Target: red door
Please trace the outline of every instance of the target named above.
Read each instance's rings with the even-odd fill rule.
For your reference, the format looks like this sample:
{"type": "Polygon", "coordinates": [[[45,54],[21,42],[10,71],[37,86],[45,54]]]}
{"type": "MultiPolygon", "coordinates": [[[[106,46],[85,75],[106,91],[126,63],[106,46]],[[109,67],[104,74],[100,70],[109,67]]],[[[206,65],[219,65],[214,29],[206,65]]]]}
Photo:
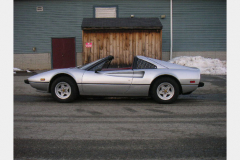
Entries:
{"type": "Polygon", "coordinates": [[[52,38],[52,55],[53,69],[63,68],[76,67],[75,52],[75,38],[52,38]]]}

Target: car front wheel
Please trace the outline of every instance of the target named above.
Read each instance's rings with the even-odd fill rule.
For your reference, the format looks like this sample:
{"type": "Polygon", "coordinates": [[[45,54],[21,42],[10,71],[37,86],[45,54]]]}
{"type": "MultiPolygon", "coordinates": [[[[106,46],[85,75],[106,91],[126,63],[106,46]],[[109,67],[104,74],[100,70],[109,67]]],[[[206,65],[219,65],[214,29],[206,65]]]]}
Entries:
{"type": "Polygon", "coordinates": [[[65,103],[74,101],[77,98],[78,94],[78,88],[74,80],[69,77],[58,77],[53,83],[51,87],[51,93],[54,99],[58,101],[59,102],[65,103]]]}
{"type": "Polygon", "coordinates": [[[179,93],[179,87],[177,83],[174,79],[167,77],[163,77],[165,78],[161,78],[155,81],[152,87],[151,91],[151,95],[153,99],[160,103],[171,103],[175,101],[178,97],[179,93]]]}

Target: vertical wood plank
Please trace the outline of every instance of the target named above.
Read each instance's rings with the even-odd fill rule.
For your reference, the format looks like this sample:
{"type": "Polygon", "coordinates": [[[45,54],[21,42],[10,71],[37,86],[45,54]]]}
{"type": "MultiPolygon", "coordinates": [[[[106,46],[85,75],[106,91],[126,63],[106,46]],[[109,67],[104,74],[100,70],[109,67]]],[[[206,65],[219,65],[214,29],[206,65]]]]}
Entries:
{"type": "Polygon", "coordinates": [[[128,52],[128,33],[124,33],[124,63],[125,65],[128,64],[128,54],[127,56],[128,52]]]}
{"type": "Polygon", "coordinates": [[[148,38],[148,48],[149,52],[148,57],[151,57],[152,53],[152,39],[153,35],[152,37],[152,32],[150,32],[148,38]]]}
{"type": "Polygon", "coordinates": [[[159,49],[160,45],[159,44],[160,40],[159,42],[159,32],[154,33],[156,34],[155,45],[156,54],[155,57],[157,59],[159,59],[160,56],[159,53],[160,50],[159,49]]]}
{"type": "Polygon", "coordinates": [[[138,32],[139,37],[138,42],[138,51],[137,55],[143,55],[142,50],[142,36],[141,32],[138,32]]]}
{"type": "Polygon", "coordinates": [[[85,33],[84,36],[84,41],[85,41],[83,45],[85,46],[83,46],[85,49],[85,64],[90,62],[88,61],[90,60],[89,57],[89,52],[90,54],[88,47],[87,49],[85,45],[88,41],[89,33],[85,33]]]}
{"type": "Polygon", "coordinates": [[[146,46],[145,44],[146,48],[146,54],[145,52],[146,57],[148,57],[149,51],[148,46],[149,46],[148,42],[149,44],[148,40],[149,40],[148,36],[149,38],[149,34],[148,30],[145,34],[145,39],[146,43],[145,41],[146,46]]]}
{"type": "Polygon", "coordinates": [[[133,45],[132,32],[130,32],[129,35],[129,64],[132,64],[133,60],[132,47],[133,49],[132,43],[133,45]]]}
{"type": "Polygon", "coordinates": [[[98,54],[97,50],[98,46],[96,45],[98,45],[97,40],[97,33],[94,32],[93,35],[93,53],[91,55],[92,58],[93,56],[98,54]]]}
{"type": "Polygon", "coordinates": [[[106,39],[107,41],[106,37],[108,33],[102,33],[103,37],[102,36],[103,47],[102,45],[103,51],[102,49],[102,54],[101,58],[102,58],[106,57],[107,49],[107,44],[106,39]]]}
{"type": "Polygon", "coordinates": [[[109,56],[110,54],[110,33],[103,33],[105,34],[106,42],[106,56],[109,56]]]}
{"type": "Polygon", "coordinates": [[[103,43],[106,41],[106,34],[105,33],[101,33],[100,40],[100,52],[101,50],[100,54],[102,55],[101,58],[107,57],[106,56],[106,44],[103,43]]]}
{"type": "MultiPolygon", "coordinates": [[[[89,36],[88,40],[89,38],[89,42],[93,44],[94,33],[88,33],[88,38],[89,36]]],[[[90,49],[89,47],[89,51],[88,55],[93,55],[93,45],[90,49]]]]}
{"type": "Polygon", "coordinates": [[[100,58],[101,57],[102,59],[103,55],[102,56],[103,52],[103,46],[102,35],[103,37],[102,33],[97,33],[97,54],[94,55],[94,61],[98,59],[97,58],[98,54],[100,58]]]}
{"type": "Polygon", "coordinates": [[[83,53],[83,58],[82,63],[84,64],[88,63],[86,61],[87,52],[86,54],[85,42],[86,40],[85,39],[85,34],[86,34],[83,30],[82,32],[82,39],[83,45],[82,43],[83,53]]]}
{"type": "Polygon", "coordinates": [[[120,45],[119,50],[119,65],[123,64],[122,63],[122,52],[123,44],[122,46],[123,38],[122,39],[123,35],[121,32],[119,35],[119,47],[120,45]]]}
{"type": "Polygon", "coordinates": [[[157,56],[158,54],[157,59],[161,59],[160,49],[161,51],[160,46],[160,31],[159,33],[158,31],[156,40],[157,42],[157,56]]]}
{"type": "Polygon", "coordinates": [[[115,60],[113,61],[114,63],[112,64],[117,64],[117,58],[116,60],[117,54],[117,33],[113,33],[113,43],[114,41],[113,46],[113,50],[114,54],[113,55],[115,60]]]}
{"type": "Polygon", "coordinates": [[[160,32],[160,58],[162,61],[162,29],[160,32]]]}
{"type": "Polygon", "coordinates": [[[116,42],[117,40],[117,47],[116,58],[117,64],[119,67],[120,61],[119,57],[120,53],[120,33],[116,33],[117,38],[116,42]]]}
{"type": "Polygon", "coordinates": [[[152,53],[151,58],[155,58],[156,52],[155,41],[156,37],[155,39],[156,35],[156,33],[154,32],[152,32],[152,47],[151,45],[152,49],[152,53]]]}
{"type": "Polygon", "coordinates": [[[134,58],[136,46],[136,42],[135,41],[136,37],[134,32],[132,32],[132,38],[131,36],[132,40],[132,48],[131,52],[132,58],[134,58]]]}
{"type": "Polygon", "coordinates": [[[84,41],[85,43],[84,36],[84,32],[82,29],[82,64],[85,64],[85,57],[86,53],[85,52],[85,48],[84,43],[85,45],[84,41]]]}
{"type": "Polygon", "coordinates": [[[122,64],[126,63],[125,62],[125,33],[122,33],[122,47],[121,60],[121,64],[120,62],[121,66],[122,68],[122,64]]]}
{"type": "Polygon", "coordinates": [[[129,33],[127,33],[129,32],[125,33],[125,58],[126,58],[125,62],[128,66],[129,64],[129,33]]]}
{"type": "Polygon", "coordinates": [[[113,54],[113,33],[111,32],[109,36],[109,55],[115,56],[113,54]]]}
{"type": "Polygon", "coordinates": [[[142,38],[142,55],[145,56],[146,56],[146,43],[145,36],[145,32],[141,32],[142,38]]]}
{"type": "Polygon", "coordinates": [[[135,38],[136,44],[136,55],[134,56],[139,55],[139,46],[138,39],[139,41],[138,35],[139,35],[136,31],[136,40],[135,38]]]}

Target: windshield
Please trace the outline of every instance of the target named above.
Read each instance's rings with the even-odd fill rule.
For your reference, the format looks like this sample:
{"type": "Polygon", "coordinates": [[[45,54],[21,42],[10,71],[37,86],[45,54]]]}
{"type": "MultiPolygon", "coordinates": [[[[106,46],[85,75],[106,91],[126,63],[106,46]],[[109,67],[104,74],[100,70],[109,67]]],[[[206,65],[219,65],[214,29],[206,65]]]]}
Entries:
{"type": "Polygon", "coordinates": [[[86,64],[82,66],[78,66],[77,68],[84,70],[88,68],[90,66],[102,60],[104,58],[97,60],[90,63],[86,64]]]}

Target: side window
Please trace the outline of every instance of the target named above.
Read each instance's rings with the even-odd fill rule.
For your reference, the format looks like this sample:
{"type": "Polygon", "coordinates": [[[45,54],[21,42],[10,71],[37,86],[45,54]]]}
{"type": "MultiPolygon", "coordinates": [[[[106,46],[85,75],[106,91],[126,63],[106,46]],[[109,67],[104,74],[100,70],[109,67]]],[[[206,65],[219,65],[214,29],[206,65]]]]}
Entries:
{"type": "Polygon", "coordinates": [[[90,69],[89,71],[94,71],[98,69],[107,68],[109,67],[111,61],[105,61],[96,66],[90,69]]]}
{"type": "Polygon", "coordinates": [[[138,59],[137,62],[136,69],[155,69],[158,67],[150,63],[140,59],[138,59]]]}

